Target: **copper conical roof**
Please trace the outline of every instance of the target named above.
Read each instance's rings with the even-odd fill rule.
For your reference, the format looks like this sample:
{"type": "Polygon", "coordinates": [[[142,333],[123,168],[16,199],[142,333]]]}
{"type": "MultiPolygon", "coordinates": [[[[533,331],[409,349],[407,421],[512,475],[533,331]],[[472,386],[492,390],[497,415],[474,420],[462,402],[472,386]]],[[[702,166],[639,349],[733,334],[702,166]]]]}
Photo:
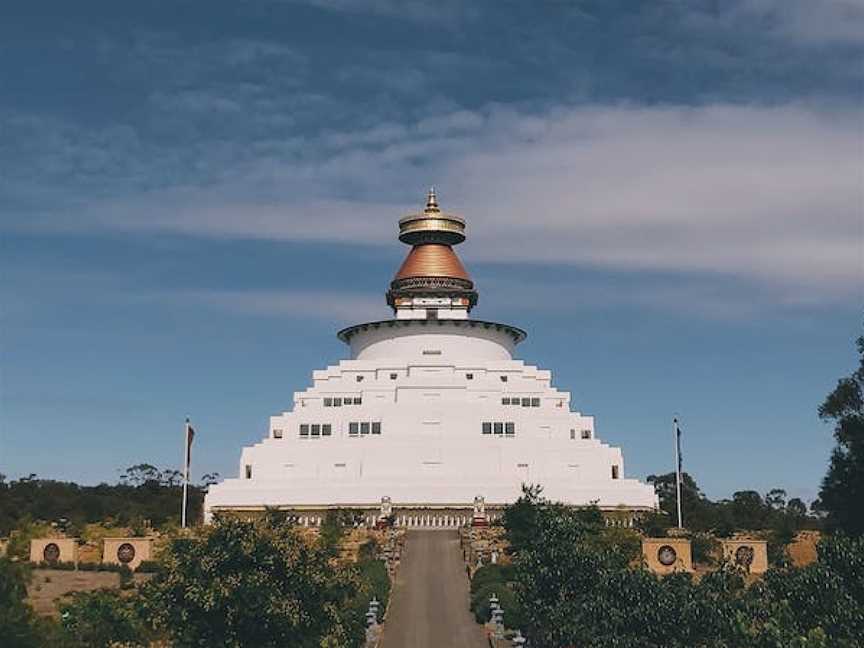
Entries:
{"type": "Polygon", "coordinates": [[[458,257],[449,245],[430,243],[414,246],[411,250],[395,276],[394,280],[418,277],[444,277],[462,279],[470,282],[470,277],[458,257]]]}

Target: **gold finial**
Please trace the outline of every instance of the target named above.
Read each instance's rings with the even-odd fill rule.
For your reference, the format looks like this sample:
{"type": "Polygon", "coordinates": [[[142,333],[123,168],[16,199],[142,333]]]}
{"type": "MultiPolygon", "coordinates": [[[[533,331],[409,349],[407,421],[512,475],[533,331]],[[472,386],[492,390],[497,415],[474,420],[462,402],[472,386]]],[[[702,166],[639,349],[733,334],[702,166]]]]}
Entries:
{"type": "Polygon", "coordinates": [[[427,200],[426,207],[424,211],[427,213],[440,211],[438,205],[435,191],[434,186],[432,188],[431,186],[427,195],[427,200]]]}

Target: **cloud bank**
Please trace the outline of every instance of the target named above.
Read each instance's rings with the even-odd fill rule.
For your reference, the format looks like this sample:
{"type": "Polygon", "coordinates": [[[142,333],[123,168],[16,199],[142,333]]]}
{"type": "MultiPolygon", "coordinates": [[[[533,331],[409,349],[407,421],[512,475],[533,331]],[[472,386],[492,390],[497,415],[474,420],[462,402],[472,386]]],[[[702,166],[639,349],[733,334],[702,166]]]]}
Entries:
{"type": "Polygon", "coordinates": [[[396,218],[419,207],[427,185],[438,185],[443,206],[468,218],[470,259],[489,262],[564,263],[610,269],[708,273],[738,277],[781,287],[785,295],[798,290],[802,301],[859,294],[862,274],[862,136],[860,119],[853,111],[816,109],[802,105],[766,106],[715,105],[699,107],[594,106],[558,109],[537,115],[496,108],[476,112],[458,111],[406,125],[393,123],[353,132],[330,132],[302,143],[270,141],[271,154],[249,159],[239,152],[221,152],[217,182],[158,189],[118,200],[90,201],[59,216],[57,212],[29,221],[29,226],[167,231],[193,236],[332,241],[359,244],[392,244],[396,218]]]}

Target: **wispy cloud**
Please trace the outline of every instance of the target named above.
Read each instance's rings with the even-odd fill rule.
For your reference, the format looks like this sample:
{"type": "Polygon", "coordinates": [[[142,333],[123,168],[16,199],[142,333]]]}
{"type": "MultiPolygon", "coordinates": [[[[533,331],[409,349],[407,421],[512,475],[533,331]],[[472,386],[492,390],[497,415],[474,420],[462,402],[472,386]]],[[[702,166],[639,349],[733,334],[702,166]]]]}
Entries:
{"type": "Polygon", "coordinates": [[[386,316],[387,311],[380,296],[362,294],[319,291],[253,291],[204,291],[161,293],[156,298],[176,303],[195,304],[225,310],[238,314],[258,316],[272,316],[291,319],[318,319],[333,321],[351,322],[378,319],[386,316]]]}
{"type": "Polygon", "coordinates": [[[562,108],[535,116],[496,108],[481,112],[460,111],[408,125],[384,124],[367,131],[330,133],[304,143],[300,155],[255,157],[233,165],[213,186],[187,186],[90,203],[64,218],[51,214],[41,225],[180,232],[197,236],[390,243],[397,216],[416,207],[427,184],[439,184],[444,206],[466,214],[471,236],[465,253],[475,260],[578,264],[614,269],[714,273],[782,286],[778,296],[794,289],[804,295],[823,293],[856,294],[862,275],[861,125],[854,111],[812,109],[801,105],[771,107],[718,105],[696,108],[605,106],[562,108]]]}

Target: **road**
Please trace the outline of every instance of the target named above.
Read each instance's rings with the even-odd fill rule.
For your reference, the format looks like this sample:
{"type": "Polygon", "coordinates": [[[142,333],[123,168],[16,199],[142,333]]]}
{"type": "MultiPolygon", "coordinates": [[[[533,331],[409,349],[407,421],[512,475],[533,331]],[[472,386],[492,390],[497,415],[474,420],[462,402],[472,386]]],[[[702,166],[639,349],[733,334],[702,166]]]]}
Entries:
{"type": "Polygon", "coordinates": [[[380,648],[489,648],[482,627],[476,623],[469,609],[469,584],[456,531],[418,531],[408,531],[401,564],[398,570],[380,648]]]}

